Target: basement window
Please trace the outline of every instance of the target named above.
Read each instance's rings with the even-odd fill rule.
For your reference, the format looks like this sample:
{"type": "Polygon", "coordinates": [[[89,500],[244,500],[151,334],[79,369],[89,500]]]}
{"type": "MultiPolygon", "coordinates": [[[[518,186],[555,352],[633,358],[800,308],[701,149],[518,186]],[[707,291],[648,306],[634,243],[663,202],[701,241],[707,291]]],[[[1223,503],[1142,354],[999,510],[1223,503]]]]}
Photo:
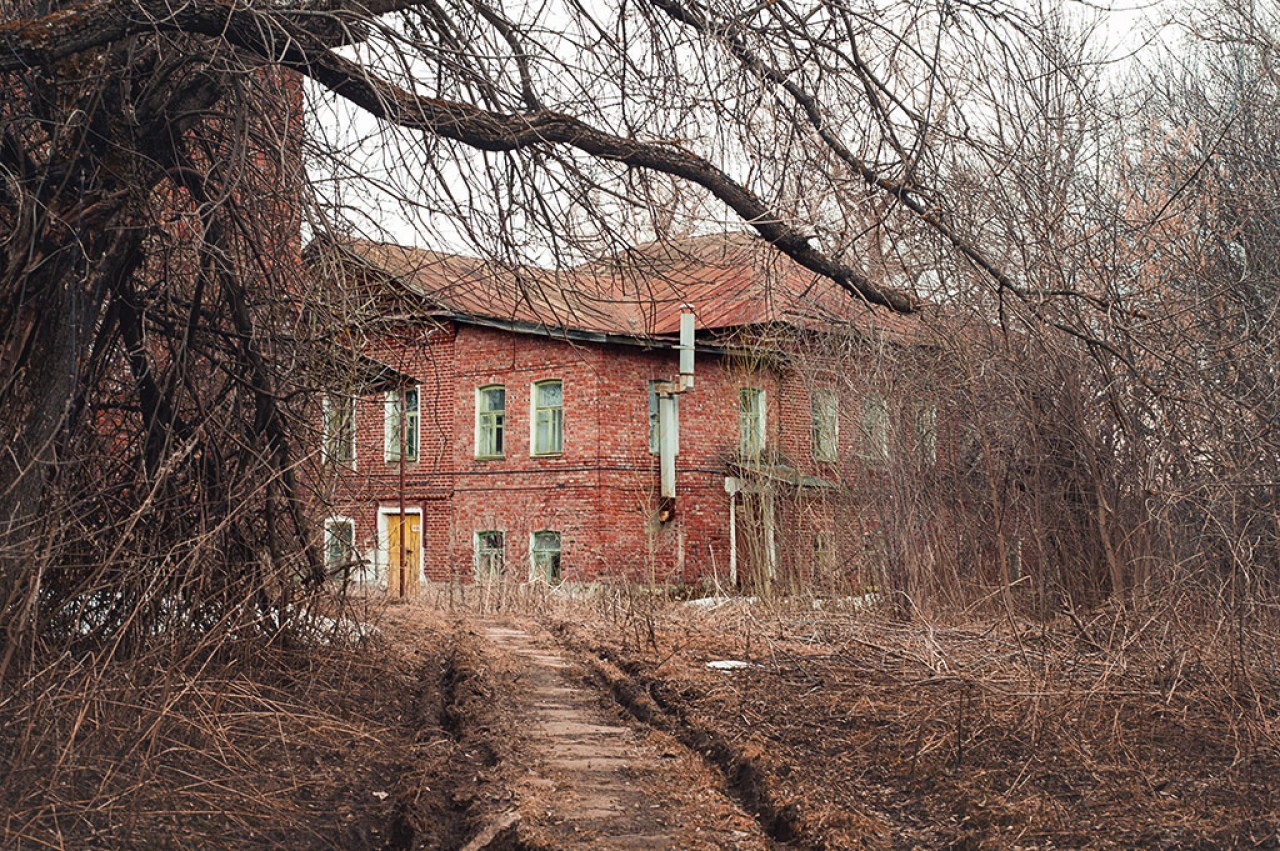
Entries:
{"type": "Polygon", "coordinates": [[[531,577],[533,581],[544,581],[552,585],[561,583],[561,533],[554,531],[539,531],[532,534],[531,555],[531,577]]]}
{"type": "Polygon", "coordinates": [[[812,452],[814,460],[822,462],[833,462],[837,460],[838,426],[838,398],[835,390],[831,388],[818,388],[813,391],[811,398],[811,412],[812,426],[811,430],[812,452]]]}
{"type": "Polygon", "coordinates": [[[741,389],[739,395],[739,451],[744,458],[758,458],[765,447],[766,423],[766,395],[764,390],[750,387],[741,389]]]}
{"type": "Polygon", "coordinates": [[[326,463],[338,463],[354,466],[356,456],[355,397],[326,394],[322,400],[322,457],[326,463]]]}
{"type": "Polygon", "coordinates": [[[505,536],[503,532],[490,530],[477,532],[475,536],[475,574],[478,581],[493,581],[501,578],[504,572],[505,562],[505,536]]]}
{"type": "Polygon", "coordinates": [[[388,391],[385,400],[384,431],[384,457],[387,462],[398,462],[402,459],[407,462],[417,462],[420,428],[420,393],[418,387],[388,391]]]}
{"type": "Polygon", "coordinates": [[[504,457],[505,407],[505,387],[500,384],[478,388],[477,395],[476,457],[480,459],[496,459],[504,457]]]}
{"type": "Polygon", "coordinates": [[[861,426],[862,432],[862,445],[859,452],[865,460],[882,463],[889,461],[889,406],[884,396],[877,394],[870,394],[865,397],[863,402],[861,426]]]}
{"type": "Polygon", "coordinates": [[[533,388],[533,415],[532,419],[533,437],[532,442],[534,455],[557,455],[563,452],[564,436],[563,386],[561,380],[550,380],[534,383],[533,388]]]}

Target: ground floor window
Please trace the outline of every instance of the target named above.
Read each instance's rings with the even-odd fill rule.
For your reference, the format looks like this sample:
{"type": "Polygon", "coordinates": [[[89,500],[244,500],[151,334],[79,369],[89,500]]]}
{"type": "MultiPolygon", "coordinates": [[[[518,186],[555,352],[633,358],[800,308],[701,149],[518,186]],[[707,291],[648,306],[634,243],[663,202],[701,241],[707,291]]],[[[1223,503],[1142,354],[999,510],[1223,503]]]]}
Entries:
{"type": "Polygon", "coordinates": [[[350,518],[335,517],[325,520],[325,565],[330,576],[338,576],[349,575],[352,570],[360,567],[355,545],[355,524],[350,518]]]}
{"type": "Polygon", "coordinates": [[[505,534],[500,531],[481,531],[476,533],[475,540],[475,571],[477,580],[484,581],[490,581],[498,579],[503,575],[505,558],[505,534]]]}
{"type": "Polygon", "coordinates": [[[561,580],[561,536],[559,532],[553,531],[540,531],[534,533],[532,537],[531,557],[532,561],[532,579],[537,580],[543,580],[553,584],[558,584],[561,580]]]}
{"type": "Polygon", "coordinates": [[[813,579],[818,580],[828,581],[835,577],[837,563],[837,555],[835,537],[831,531],[825,530],[820,530],[814,533],[813,542],[814,557],[813,566],[813,579]]]}

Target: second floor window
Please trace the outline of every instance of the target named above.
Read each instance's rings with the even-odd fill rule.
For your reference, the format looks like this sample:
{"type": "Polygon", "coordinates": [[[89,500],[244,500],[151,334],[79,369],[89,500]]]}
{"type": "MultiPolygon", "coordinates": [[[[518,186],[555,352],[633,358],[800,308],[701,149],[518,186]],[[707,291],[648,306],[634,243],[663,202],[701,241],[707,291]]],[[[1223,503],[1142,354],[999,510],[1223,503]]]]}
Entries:
{"type": "Polygon", "coordinates": [[[558,380],[537,382],[533,387],[533,446],[532,455],[554,455],[563,453],[563,429],[564,423],[563,400],[563,384],[558,380]]]}
{"type": "Polygon", "coordinates": [[[408,462],[417,462],[418,456],[420,413],[420,395],[418,387],[413,387],[390,391],[386,394],[384,425],[384,450],[385,460],[389,462],[397,462],[402,459],[408,462]]]}
{"type": "Polygon", "coordinates": [[[863,458],[876,463],[883,463],[889,461],[889,407],[886,398],[878,394],[869,394],[864,398],[862,413],[862,444],[860,451],[863,458]]]}
{"type": "Polygon", "coordinates": [[[739,450],[741,455],[748,458],[758,457],[765,448],[766,422],[766,402],[765,391],[757,388],[742,388],[739,394],[739,450]]]}
{"type": "Polygon", "coordinates": [[[355,422],[355,397],[326,394],[322,401],[322,454],[325,462],[354,465],[356,455],[355,448],[356,435],[355,422]]]}
{"type": "Polygon", "coordinates": [[[811,399],[812,431],[811,429],[812,453],[814,460],[825,462],[833,462],[837,460],[838,425],[838,396],[833,388],[819,388],[814,390],[811,399]]]}
{"type": "Polygon", "coordinates": [[[479,388],[477,392],[477,445],[476,454],[478,458],[502,458],[504,454],[505,408],[505,387],[498,385],[479,388]]]}

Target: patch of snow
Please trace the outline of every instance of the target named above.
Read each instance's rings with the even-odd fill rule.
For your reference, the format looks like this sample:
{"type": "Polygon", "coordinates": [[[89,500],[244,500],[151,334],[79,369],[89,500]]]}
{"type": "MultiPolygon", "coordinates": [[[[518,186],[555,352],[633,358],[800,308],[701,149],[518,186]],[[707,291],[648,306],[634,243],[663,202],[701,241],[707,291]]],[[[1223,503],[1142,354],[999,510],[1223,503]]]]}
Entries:
{"type": "Polygon", "coordinates": [[[754,596],[745,597],[723,596],[712,596],[708,597],[691,599],[684,602],[680,605],[689,608],[708,610],[713,610],[732,603],[739,603],[749,605],[753,605],[759,602],[759,598],[754,596]]]}
{"type": "Polygon", "coordinates": [[[859,610],[869,608],[881,602],[882,598],[879,593],[872,592],[858,596],[850,596],[828,599],[813,599],[813,609],[822,609],[827,608],[859,610]]]}
{"type": "Polygon", "coordinates": [[[705,663],[707,668],[714,670],[729,672],[752,668],[759,668],[760,666],[746,661],[738,660],[716,660],[705,663]]]}

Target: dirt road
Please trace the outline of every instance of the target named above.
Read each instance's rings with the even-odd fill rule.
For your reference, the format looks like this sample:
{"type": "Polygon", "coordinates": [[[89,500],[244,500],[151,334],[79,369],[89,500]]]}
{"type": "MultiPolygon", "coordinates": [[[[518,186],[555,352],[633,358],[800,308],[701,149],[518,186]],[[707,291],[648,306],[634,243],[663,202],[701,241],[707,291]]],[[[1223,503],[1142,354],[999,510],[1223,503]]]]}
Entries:
{"type": "Polygon", "coordinates": [[[514,750],[512,783],[518,802],[518,838],[526,846],[553,848],[722,848],[745,849],[774,847],[756,821],[721,789],[720,780],[695,753],[657,731],[628,722],[610,698],[591,682],[586,671],[570,661],[541,628],[527,621],[480,619],[474,624],[479,637],[491,647],[497,663],[503,656],[513,664],[514,689],[499,696],[503,712],[515,718],[522,733],[514,750]]]}

